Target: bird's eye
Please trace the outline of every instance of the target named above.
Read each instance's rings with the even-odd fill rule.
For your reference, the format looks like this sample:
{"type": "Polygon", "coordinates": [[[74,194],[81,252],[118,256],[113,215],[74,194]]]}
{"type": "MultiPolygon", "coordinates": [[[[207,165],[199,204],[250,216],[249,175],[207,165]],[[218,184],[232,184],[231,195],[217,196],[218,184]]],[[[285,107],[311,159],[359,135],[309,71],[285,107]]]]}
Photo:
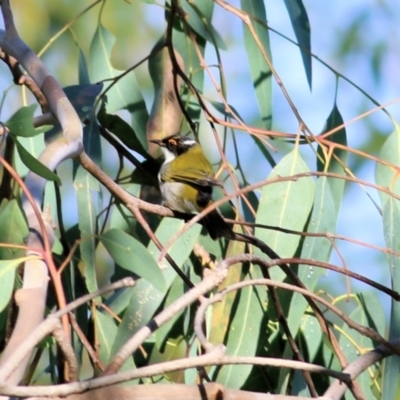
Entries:
{"type": "Polygon", "coordinates": [[[168,140],[169,147],[170,147],[172,148],[177,146],[177,141],[175,139],[172,139],[168,140]]]}

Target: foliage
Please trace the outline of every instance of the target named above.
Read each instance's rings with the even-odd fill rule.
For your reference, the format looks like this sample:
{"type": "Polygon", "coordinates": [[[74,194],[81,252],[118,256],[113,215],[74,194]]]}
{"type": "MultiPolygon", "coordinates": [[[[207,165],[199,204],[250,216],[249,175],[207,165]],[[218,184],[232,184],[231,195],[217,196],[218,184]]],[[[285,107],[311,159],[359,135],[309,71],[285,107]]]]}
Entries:
{"type": "MultiPolygon", "coordinates": [[[[263,1],[241,1],[237,7],[221,0],[180,0],[113,3],[97,0],[75,14],[69,8],[64,27],[55,16],[55,4],[49,13],[58,34],[41,39],[47,43],[39,55],[48,51],[62,57],[63,40],[76,47],[65,79],[61,65],[52,78],[38,57],[32,61],[45,79],[28,70],[17,42],[7,42],[11,26],[0,36],[1,58],[10,68],[19,91],[29,98],[29,106],[20,101],[18,109],[2,116],[0,207],[0,333],[3,344],[19,330],[14,308],[25,306],[12,295],[35,289],[43,305],[26,304],[39,314],[30,331],[34,330],[48,314],[48,329],[24,339],[31,347],[12,361],[26,360],[19,379],[8,370],[9,352],[22,348],[10,339],[0,361],[0,377],[5,384],[25,383],[29,386],[15,396],[68,395],[90,388],[66,386],[66,392],[57,392],[58,383],[101,377],[117,377],[107,385],[128,381],[133,386],[170,385],[158,398],[176,398],[177,389],[189,398],[190,386],[209,381],[222,384],[212,398],[218,398],[220,388],[245,400],[255,392],[299,396],[329,395],[339,399],[347,389],[337,379],[350,385],[345,398],[396,399],[398,395],[399,348],[400,324],[399,233],[400,216],[398,175],[400,130],[394,118],[367,92],[314,55],[310,46],[313,31],[302,0],[283,1],[298,45],[292,41],[291,51],[302,56],[294,67],[301,72],[310,88],[315,85],[312,66],[317,61],[336,76],[336,91],[322,132],[311,131],[275,67],[269,22],[263,1]],[[225,239],[213,242],[201,224],[186,221],[160,205],[157,175],[160,163],[158,150],[147,141],[189,131],[199,140],[227,189],[215,193],[215,204],[227,219],[232,218],[236,232],[252,234],[273,250],[225,239]],[[380,112],[386,114],[394,130],[373,151],[371,144],[349,145],[348,125],[340,111],[341,82],[347,82],[380,112]],[[242,63],[251,84],[244,89],[252,94],[252,115],[238,107],[242,89],[226,73],[226,56],[234,46],[215,23],[216,9],[244,31],[240,45],[247,57],[242,63]],[[385,246],[381,246],[343,235],[337,227],[342,208],[368,202],[381,221],[385,246]],[[375,281],[376,275],[366,267],[361,275],[350,270],[341,243],[381,253],[379,269],[391,271],[390,288],[375,281]],[[150,33],[145,55],[115,61],[115,47],[139,46],[148,15],[161,6],[164,29],[150,33]],[[290,133],[277,130],[273,91],[279,91],[296,125],[290,133]],[[109,22],[112,13],[130,15],[132,6],[137,12],[130,34],[109,22]],[[375,182],[362,180],[357,173],[365,163],[374,163],[375,182]],[[34,271],[46,271],[44,280],[32,280],[31,263],[35,263],[34,271]],[[28,75],[13,67],[13,60],[19,62],[28,75]],[[154,96],[149,106],[148,96],[150,79],[154,96]],[[361,189],[354,197],[345,194],[355,187],[361,189]],[[368,358],[379,345],[378,359],[368,358]],[[49,384],[32,392],[31,385],[49,384]],[[389,312],[380,302],[391,301],[389,312]],[[42,218],[35,212],[44,204],[42,218]],[[68,81],[62,92],[57,85],[68,81]],[[47,287],[47,269],[52,284],[47,287]],[[362,291],[355,281],[364,283],[362,291]]],[[[7,1],[1,5],[4,21],[11,21],[7,1]]],[[[115,399],[127,388],[111,386],[115,399]]],[[[2,103],[7,105],[10,97],[6,90],[2,103]]],[[[1,394],[15,393],[5,386],[1,394]]],[[[99,387],[95,378],[90,389],[99,387]]]]}

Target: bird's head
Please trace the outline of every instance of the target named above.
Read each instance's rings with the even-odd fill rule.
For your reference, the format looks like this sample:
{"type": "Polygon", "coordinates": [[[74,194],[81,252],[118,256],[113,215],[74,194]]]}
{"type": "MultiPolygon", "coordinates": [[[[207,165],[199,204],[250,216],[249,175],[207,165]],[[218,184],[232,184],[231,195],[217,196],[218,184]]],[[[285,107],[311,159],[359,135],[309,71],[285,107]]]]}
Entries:
{"type": "Polygon", "coordinates": [[[160,140],[150,140],[150,142],[155,143],[160,146],[165,158],[165,164],[171,161],[180,155],[199,145],[195,140],[185,136],[177,135],[179,134],[175,134],[160,140]]]}

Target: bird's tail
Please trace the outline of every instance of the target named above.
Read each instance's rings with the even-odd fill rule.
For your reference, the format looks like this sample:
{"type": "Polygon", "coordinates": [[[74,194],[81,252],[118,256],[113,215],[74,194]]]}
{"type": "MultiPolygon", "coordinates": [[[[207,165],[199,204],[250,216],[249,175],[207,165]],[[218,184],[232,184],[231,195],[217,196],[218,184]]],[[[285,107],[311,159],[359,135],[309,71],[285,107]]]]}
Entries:
{"type": "Polygon", "coordinates": [[[229,239],[235,239],[235,234],[233,231],[231,226],[225,221],[221,215],[218,210],[214,210],[202,218],[202,222],[209,234],[212,239],[215,240],[222,237],[229,239]]]}

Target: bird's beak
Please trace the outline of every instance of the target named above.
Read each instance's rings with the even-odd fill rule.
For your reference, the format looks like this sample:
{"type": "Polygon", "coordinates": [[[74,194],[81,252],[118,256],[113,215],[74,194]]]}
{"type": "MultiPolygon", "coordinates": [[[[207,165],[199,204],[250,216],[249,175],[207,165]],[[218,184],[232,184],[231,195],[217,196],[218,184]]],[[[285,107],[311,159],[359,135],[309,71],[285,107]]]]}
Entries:
{"type": "Polygon", "coordinates": [[[149,140],[149,142],[154,143],[160,146],[161,147],[165,147],[164,142],[163,144],[162,140],[158,140],[154,139],[153,140],[149,140]]]}

